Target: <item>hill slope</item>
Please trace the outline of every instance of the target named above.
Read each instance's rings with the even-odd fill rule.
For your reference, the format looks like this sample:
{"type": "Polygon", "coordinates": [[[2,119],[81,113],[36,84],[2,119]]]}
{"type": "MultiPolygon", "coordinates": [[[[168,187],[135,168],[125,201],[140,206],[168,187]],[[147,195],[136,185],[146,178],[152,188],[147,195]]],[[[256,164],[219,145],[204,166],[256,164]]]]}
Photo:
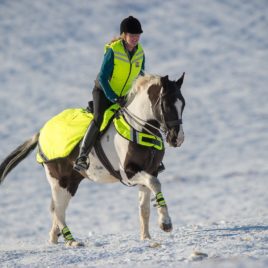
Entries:
{"type": "Polygon", "coordinates": [[[102,61],[104,44],[118,34],[120,20],[131,14],[139,18],[143,25],[144,33],[141,40],[146,54],[146,67],[148,72],[163,75],[169,74],[172,79],[177,79],[184,70],[186,74],[183,91],[186,101],[184,118],[185,141],[181,149],[167,149],[165,160],[166,170],[160,177],[175,229],[171,235],[163,234],[157,226],[156,210],[152,209],[151,226],[154,237],[161,245],[152,249],[149,242],[139,242],[139,234],[137,188],[128,189],[121,185],[99,185],[86,181],[82,183],[77,194],[70,204],[67,216],[69,226],[75,236],[87,243],[84,249],[66,249],[63,244],[52,246],[47,243],[50,221],[48,210],[50,202],[50,191],[41,166],[36,163],[34,153],[12,172],[0,189],[0,235],[2,239],[0,254],[2,266],[34,267],[43,266],[57,267],[88,266],[123,266],[143,265],[156,267],[180,265],[190,266],[194,259],[191,255],[196,249],[209,255],[198,264],[207,267],[266,267],[268,263],[267,190],[268,158],[267,124],[268,114],[267,97],[268,41],[267,36],[268,20],[267,16],[268,6],[266,1],[217,1],[203,0],[193,3],[186,0],[175,1],[153,1],[149,4],[142,1],[100,1],[94,4],[84,0],[78,1],[27,1],[0,1],[0,8],[0,160],[4,159],[9,152],[40,129],[46,120],[66,108],[85,106],[91,97],[91,90],[102,61]]]}

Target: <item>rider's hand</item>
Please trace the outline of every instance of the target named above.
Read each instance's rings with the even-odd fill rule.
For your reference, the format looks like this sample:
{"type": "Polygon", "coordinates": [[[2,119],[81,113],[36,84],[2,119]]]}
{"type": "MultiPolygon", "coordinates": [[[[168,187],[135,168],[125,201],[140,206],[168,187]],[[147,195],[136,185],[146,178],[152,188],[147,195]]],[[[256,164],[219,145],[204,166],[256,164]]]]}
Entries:
{"type": "Polygon", "coordinates": [[[115,102],[121,106],[122,108],[126,103],[126,101],[124,97],[118,97],[115,102]]]}

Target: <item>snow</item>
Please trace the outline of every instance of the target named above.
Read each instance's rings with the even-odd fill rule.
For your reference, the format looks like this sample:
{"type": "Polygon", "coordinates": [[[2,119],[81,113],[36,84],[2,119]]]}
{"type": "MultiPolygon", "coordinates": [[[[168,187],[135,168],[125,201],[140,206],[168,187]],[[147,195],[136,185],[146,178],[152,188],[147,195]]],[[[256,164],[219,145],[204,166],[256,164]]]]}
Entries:
{"type": "Polygon", "coordinates": [[[66,108],[75,107],[84,107],[91,98],[91,90],[102,60],[104,44],[118,34],[120,20],[131,14],[141,20],[144,32],[141,42],[146,52],[146,68],[149,73],[164,75],[168,74],[171,79],[176,79],[185,71],[185,81],[182,88],[186,103],[184,118],[185,141],[181,148],[168,148],[165,158],[166,171],[159,176],[175,230],[170,234],[164,233],[158,228],[156,210],[152,207],[150,224],[153,242],[139,240],[137,188],[127,188],[120,183],[112,185],[100,185],[87,181],[83,181],[67,212],[67,222],[74,236],[87,244],[84,248],[66,248],[63,242],[56,246],[48,244],[50,191],[42,166],[35,163],[35,154],[31,155],[10,174],[0,188],[0,253],[1,267],[164,267],[268,267],[268,197],[267,193],[268,159],[267,121],[268,117],[267,95],[268,45],[267,33],[268,23],[268,4],[267,0],[251,1],[247,0],[153,1],[104,1],[93,2],[84,0],[74,1],[65,0],[9,1],[1,0],[0,5],[0,159],[2,160],[17,146],[37,132],[49,118],[66,108]],[[194,252],[200,252],[206,255],[197,257],[194,252]]]}

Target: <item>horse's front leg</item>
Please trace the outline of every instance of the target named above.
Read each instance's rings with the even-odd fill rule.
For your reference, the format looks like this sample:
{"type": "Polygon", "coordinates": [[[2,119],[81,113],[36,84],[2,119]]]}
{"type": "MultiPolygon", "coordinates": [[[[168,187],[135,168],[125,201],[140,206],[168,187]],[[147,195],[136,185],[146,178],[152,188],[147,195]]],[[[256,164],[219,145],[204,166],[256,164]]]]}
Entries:
{"type": "Polygon", "coordinates": [[[149,227],[150,207],[150,198],[151,190],[148,188],[144,186],[139,186],[139,210],[140,218],[141,236],[141,240],[150,239],[151,237],[149,231],[149,227]]]}
{"type": "Polygon", "coordinates": [[[161,184],[157,177],[155,177],[143,171],[136,173],[130,180],[131,184],[136,184],[143,185],[147,187],[152,191],[155,196],[157,209],[158,211],[158,221],[161,229],[167,232],[173,231],[172,230],[172,224],[171,219],[169,215],[167,205],[161,191],[161,184]]]}
{"type": "Polygon", "coordinates": [[[159,224],[161,229],[167,232],[171,232],[172,230],[172,224],[171,220],[169,216],[168,209],[164,198],[162,192],[160,192],[156,195],[155,200],[156,198],[156,204],[158,211],[158,216],[159,214],[158,220],[159,218],[159,224]]]}

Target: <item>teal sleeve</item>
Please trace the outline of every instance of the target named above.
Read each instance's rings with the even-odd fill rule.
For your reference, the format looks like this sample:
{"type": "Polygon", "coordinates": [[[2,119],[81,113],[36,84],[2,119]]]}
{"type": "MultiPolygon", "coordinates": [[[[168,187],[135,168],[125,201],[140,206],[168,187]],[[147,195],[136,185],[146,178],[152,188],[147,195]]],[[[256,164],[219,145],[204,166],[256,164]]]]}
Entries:
{"type": "Polygon", "coordinates": [[[112,49],[110,48],[106,51],[102,64],[101,69],[99,73],[98,80],[105,95],[111,102],[115,102],[118,96],[115,93],[112,89],[109,83],[109,79],[111,78],[113,72],[114,64],[114,54],[112,49]]]}

